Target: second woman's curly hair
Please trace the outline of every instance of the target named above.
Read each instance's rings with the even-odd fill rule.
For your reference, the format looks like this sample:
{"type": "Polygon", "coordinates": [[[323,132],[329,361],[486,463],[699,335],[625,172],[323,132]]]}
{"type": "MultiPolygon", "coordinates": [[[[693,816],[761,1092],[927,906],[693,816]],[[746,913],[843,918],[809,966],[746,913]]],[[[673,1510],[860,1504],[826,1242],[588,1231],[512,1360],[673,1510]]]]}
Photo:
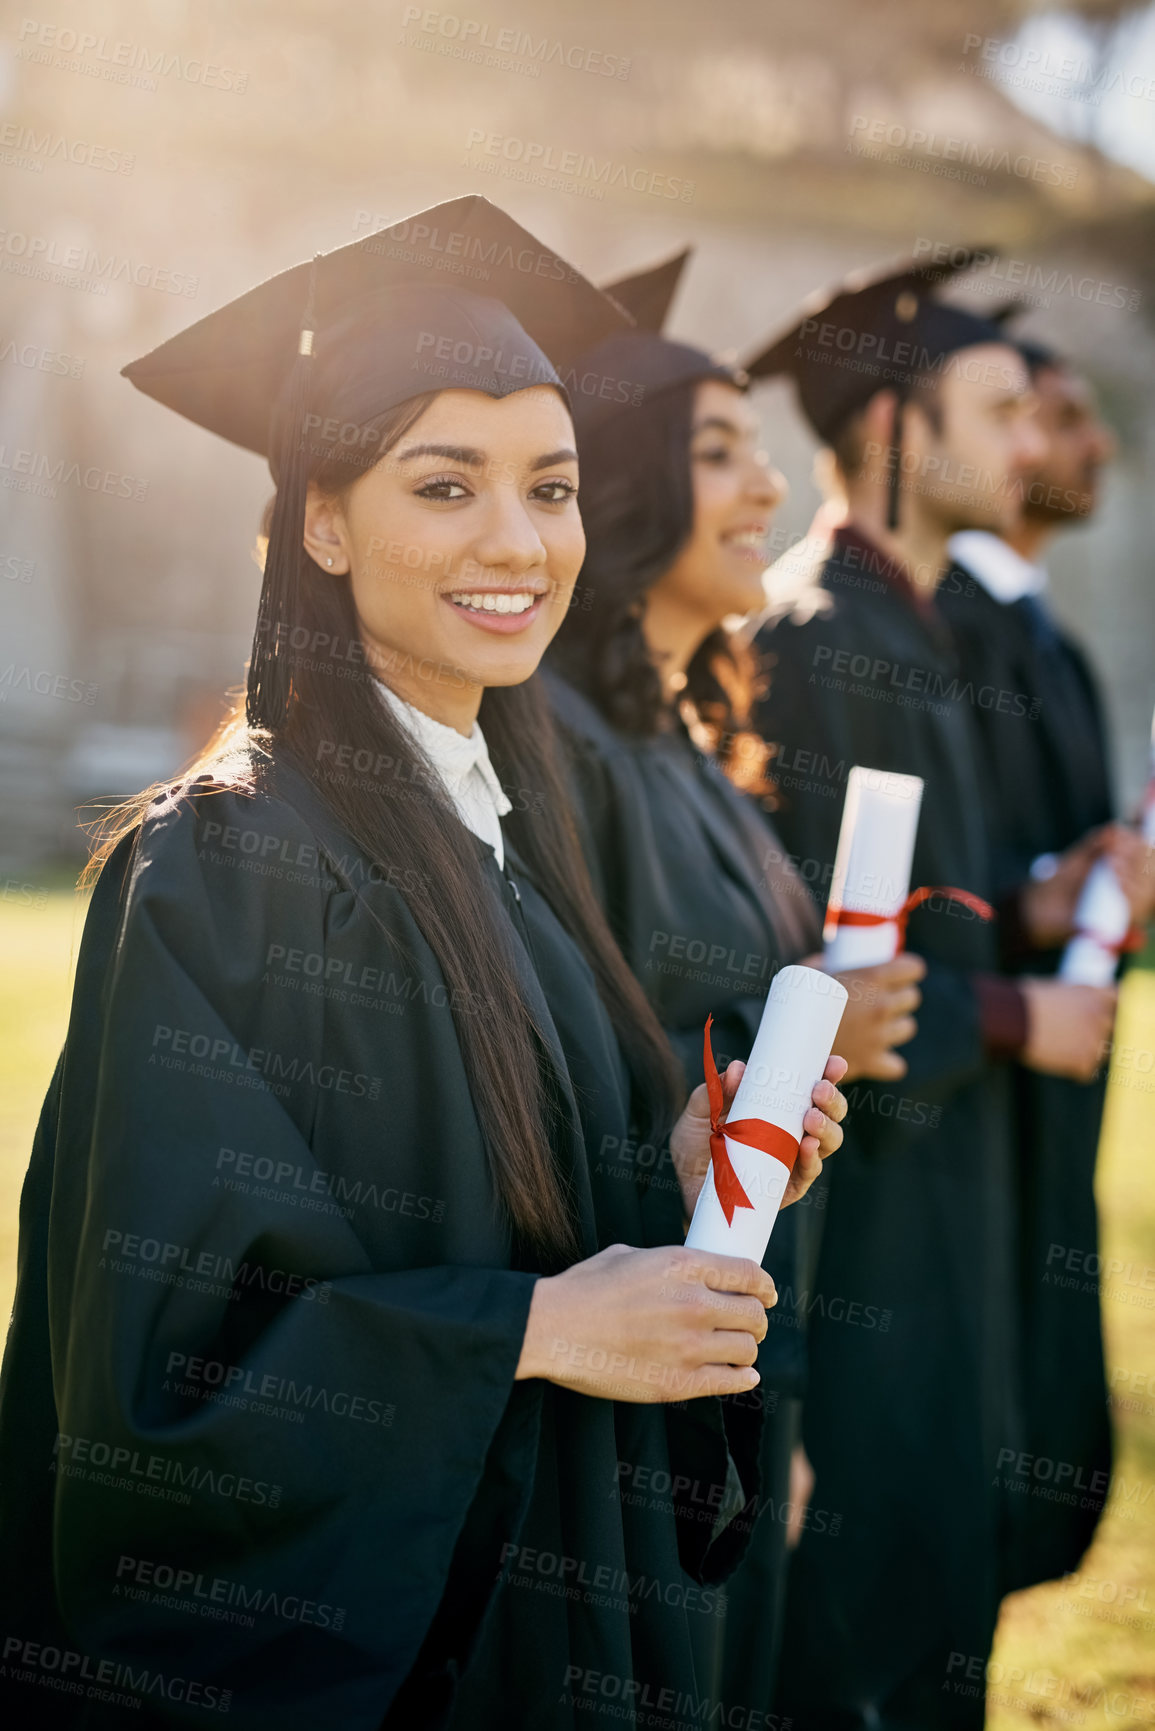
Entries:
{"type": "MultiPolygon", "coordinates": [[[[647,737],[661,730],[669,718],[658,665],[648,647],[642,623],[647,593],[673,563],[693,531],[694,502],[690,450],[697,385],[694,381],[657,393],[636,410],[617,416],[583,444],[580,453],[580,507],[587,540],[586,556],[570,608],[549,655],[557,670],[594,703],[612,725],[624,733],[647,737]]],[[[718,627],[700,645],[688,666],[682,699],[689,700],[724,768],[745,786],[759,791],[766,751],[745,726],[754,690],[754,657],[726,631],[718,627]]]]}

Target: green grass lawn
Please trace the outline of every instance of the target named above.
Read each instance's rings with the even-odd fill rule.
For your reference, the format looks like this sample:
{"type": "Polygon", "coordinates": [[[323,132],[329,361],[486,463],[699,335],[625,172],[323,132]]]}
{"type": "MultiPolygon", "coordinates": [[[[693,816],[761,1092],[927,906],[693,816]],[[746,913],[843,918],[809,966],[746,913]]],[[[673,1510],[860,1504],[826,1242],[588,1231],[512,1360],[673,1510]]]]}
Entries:
{"type": "Polygon", "coordinates": [[[15,1280],[19,1196],[39,1112],[65,1033],[76,954],[87,901],[66,890],[31,890],[21,885],[0,898],[0,1316],[9,1317],[15,1280]]]}
{"type": "MultiPolygon", "coordinates": [[[[1104,1258],[1131,1265],[1130,1275],[1107,1281],[1104,1310],[1110,1366],[1127,1378],[1114,1388],[1118,1486],[1079,1577],[1016,1595],[1005,1602],[996,1647],[989,1724],[991,1731],[1038,1731],[1039,1727],[1078,1725],[1089,1731],[1124,1731],[1155,1723],[1155,1273],[1145,1289],[1142,1274],[1155,1263],[1155,972],[1134,970],[1124,984],[1099,1169],[1104,1258]]],[[[63,1038],[84,905],[67,892],[52,890],[35,904],[0,898],[0,1314],[8,1315],[15,1278],[18,1198],[38,1111],[63,1038]]]]}

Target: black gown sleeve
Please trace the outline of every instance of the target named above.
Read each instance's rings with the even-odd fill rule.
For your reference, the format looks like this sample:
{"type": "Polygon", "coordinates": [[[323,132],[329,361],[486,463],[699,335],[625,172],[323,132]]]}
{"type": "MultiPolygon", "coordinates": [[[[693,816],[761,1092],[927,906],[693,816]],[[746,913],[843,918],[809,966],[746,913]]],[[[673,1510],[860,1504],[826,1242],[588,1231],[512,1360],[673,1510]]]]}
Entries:
{"type": "MultiPolygon", "coordinates": [[[[219,794],[161,809],[144,827],[114,954],[93,959],[78,992],[62,1076],[48,1255],[56,1405],[54,1546],[57,1595],[70,1633],[90,1652],[233,1691],[230,1724],[247,1727],[376,1727],[430,1627],[483,1480],[488,1550],[516,1536],[533,1474],[542,1384],[514,1382],[535,1276],[504,1266],[479,1131],[462,1088],[450,1013],[413,929],[388,983],[364,979],[367,910],[361,893],[283,864],[318,857],[314,839],[289,805],[219,794]],[[246,1607],[243,1615],[206,1624],[154,1585],[181,1570],[186,1600],[246,1607]],[[275,887],[245,864],[276,868],[275,887]]],[[[401,927],[400,897],[379,888],[372,917],[401,927]]],[[[480,1620],[492,1584],[463,1607],[461,1643],[480,1620]]]]}

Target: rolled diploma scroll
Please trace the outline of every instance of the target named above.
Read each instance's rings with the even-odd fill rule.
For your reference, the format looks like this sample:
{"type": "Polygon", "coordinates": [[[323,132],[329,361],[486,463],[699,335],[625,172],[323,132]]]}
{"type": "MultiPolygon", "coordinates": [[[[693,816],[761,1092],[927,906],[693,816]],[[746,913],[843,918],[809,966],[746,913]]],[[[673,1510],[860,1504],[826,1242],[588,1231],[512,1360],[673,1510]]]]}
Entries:
{"type": "MultiPolygon", "coordinates": [[[[786,966],[775,975],[744,1075],[726,1120],[760,1119],[786,1132],[798,1145],[804,1133],[802,1126],[815,1084],[822,1078],[847,998],[845,987],[825,973],[808,967],[786,966]]],[[[751,1207],[735,1206],[729,1223],[715,1186],[713,1160],[699,1196],[686,1240],[687,1247],[762,1261],[791,1171],[777,1158],[726,1137],[726,1150],[751,1207]]]]}
{"type": "Polygon", "coordinates": [[[1080,895],[1075,914],[1076,935],[1066,944],[1058,977],[1069,983],[1105,986],[1114,981],[1119,958],[1119,947],[1130,929],[1130,909],[1128,901],[1109,862],[1100,859],[1092,866],[1080,895]]]}
{"type": "MultiPolygon", "coordinates": [[[[1066,945],[1058,976],[1066,982],[1103,986],[1114,982],[1119,956],[1118,946],[1130,931],[1130,908],[1113,869],[1107,861],[1098,861],[1092,868],[1083,887],[1075,914],[1076,935],[1066,945]]],[[[1153,715],[1151,739],[1150,771],[1141,820],[1141,832],[1148,847],[1155,847],[1155,719],[1153,715]]]]}
{"type": "Polygon", "coordinates": [[[909,893],[914,847],[924,784],[921,778],[856,766],[850,772],[824,931],[824,966],[834,973],[893,960],[901,944],[896,918],[871,927],[836,924],[836,909],[896,917],[909,893]]]}

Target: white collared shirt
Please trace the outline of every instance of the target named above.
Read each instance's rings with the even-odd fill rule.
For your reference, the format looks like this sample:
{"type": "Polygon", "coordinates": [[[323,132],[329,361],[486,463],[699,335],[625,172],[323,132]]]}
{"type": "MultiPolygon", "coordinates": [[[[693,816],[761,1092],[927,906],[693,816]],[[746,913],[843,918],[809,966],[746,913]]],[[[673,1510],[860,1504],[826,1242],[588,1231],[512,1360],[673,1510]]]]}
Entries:
{"type": "Polygon", "coordinates": [[[491,762],[482,732],[476,720],[469,737],[441,723],[398,696],[380,679],[375,682],[389,708],[433,765],[458,816],[470,831],[493,849],[499,868],[505,863],[500,818],[512,809],[512,804],[504,792],[491,762]]]}
{"type": "Polygon", "coordinates": [[[971,530],[955,533],[948,542],[948,554],[975,577],[995,600],[1004,604],[1010,604],[1027,596],[1037,596],[1047,588],[1047,574],[1044,567],[1028,562],[999,536],[987,531],[971,530]]]}

